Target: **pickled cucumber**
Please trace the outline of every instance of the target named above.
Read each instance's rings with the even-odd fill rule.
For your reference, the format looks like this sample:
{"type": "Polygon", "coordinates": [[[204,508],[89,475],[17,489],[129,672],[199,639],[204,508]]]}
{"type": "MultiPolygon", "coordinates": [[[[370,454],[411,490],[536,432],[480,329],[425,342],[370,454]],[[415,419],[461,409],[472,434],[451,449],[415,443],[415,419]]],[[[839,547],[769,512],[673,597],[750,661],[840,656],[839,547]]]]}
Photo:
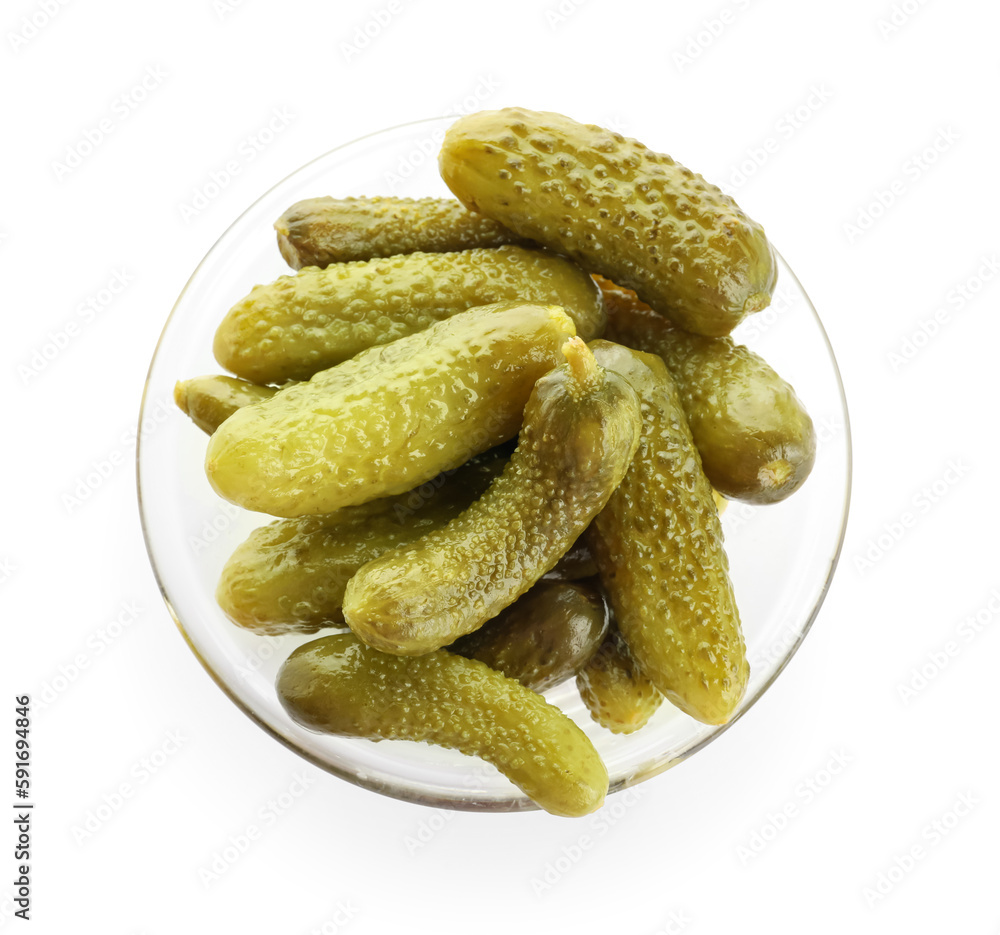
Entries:
{"type": "Polygon", "coordinates": [[[573,581],[596,576],[597,568],[585,536],[581,536],[559,560],[553,568],[543,577],[547,580],[564,581],[573,581]]]}
{"type": "Polygon", "coordinates": [[[509,303],[470,310],[387,345],[372,348],[306,382],[290,385],[268,400],[235,412],[210,438],[205,463],[210,482],[221,496],[246,508],[285,517],[323,513],[409,490],[516,434],[535,381],[561,360],[560,347],[575,331],[573,323],[559,307],[509,303]]]}
{"type": "Polygon", "coordinates": [[[675,380],[686,416],[706,474],[713,486],[725,496],[760,504],[779,502],[800,488],[812,470],[817,442],[812,421],[793,389],[761,357],[728,337],[710,338],[688,334],[656,314],[631,291],[622,290],[605,280],[599,280],[609,312],[608,339],[662,357],[675,380]]]}
{"type": "Polygon", "coordinates": [[[599,340],[591,346],[600,365],[625,377],[643,400],[643,428],[638,451],[624,479],[588,531],[588,538],[620,631],[642,671],[671,702],[696,719],[713,725],[727,722],[744,694],[748,675],[746,653],[711,486],[705,476],[673,382],[661,358],[599,340]]]}
{"type": "Polygon", "coordinates": [[[294,721],[309,729],[342,736],[419,741],[440,745],[490,762],[536,804],[555,815],[571,817],[588,814],[602,805],[608,786],[608,772],[590,741],[574,722],[540,696],[482,663],[441,650],[416,658],[393,657],[366,646],[350,634],[335,634],[312,641],[296,649],[279,670],[276,687],[281,703],[294,721]]]}
{"type": "Polygon", "coordinates": [[[236,549],[222,570],[216,593],[217,602],[232,622],[255,632],[274,635],[289,632],[313,632],[326,627],[345,626],[341,609],[346,583],[362,565],[391,549],[412,542],[430,530],[444,526],[483,493],[504,468],[513,449],[506,444],[482,454],[448,475],[441,475],[416,490],[323,515],[283,520],[258,528],[236,549]]]}
{"type": "Polygon", "coordinates": [[[612,628],[599,649],[577,675],[576,682],[580,695],[594,720],[613,733],[631,733],[645,726],[663,701],[663,696],[639,668],[625,642],[616,628],[612,628]]]}
{"type": "Polygon", "coordinates": [[[587,271],[599,273],[634,290],[657,311],[691,332],[709,335],[727,335],[744,316],[768,306],[776,278],[775,257],[761,227],[745,215],[731,198],[670,158],[616,133],[576,122],[559,114],[509,108],[477,113],[459,119],[446,134],[439,161],[443,180],[466,207],[579,262],[587,271]]]}
{"type": "Polygon", "coordinates": [[[635,452],[641,420],[636,394],[622,377],[599,368],[583,341],[574,338],[563,347],[568,362],[539,379],[526,406],[518,446],[503,474],[477,502],[446,527],[364,565],[346,587],[343,610],[350,628],[367,644],[388,652],[413,656],[434,650],[481,626],[527,590],[559,560],[604,505],[621,480],[635,452]]]}
{"type": "Polygon", "coordinates": [[[510,246],[441,254],[422,253],[331,266],[324,269],[309,267],[267,285],[258,285],[228,312],[215,334],[214,351],[219,364],[241,377],[260,384],[302,380],[344,361],[373,345],[385,344],[420,331],[471,307],[506,301],[560,305],[572,317],[584,341],[601,335],[605,322],[602,298],[591,278],[569,261],[541,251],[510,246]]]}
{"type": "Polygon", "coordinates": [[[451,652],[481,661],[536,692],[542,692],[573,676],[593,655],[601,644],[608,627],[607,608],[602,597],[595,589],[579,584],[541,581],[496,617],[477,630],[464,636],[448,647],[451,652]]]}
{"type": "Polygon", "coordinates": [[[211,435],[223,421],[240,408],[270,398],[278,391],[273,387],[261,386],[243,380],[221,375],[209,375],[176,382],[174,393],[175,404],[186,413],[199,428],[211,435]]]}
{"type": "Polygon", "coordinates": [[[301,201],[291,206],[275,223],[279,250],[286,261],[294,270],[309,266],[325,267],[331,264],[420,252],[439,253],[526,243],[523,239],[483,216],[467,211],[457,200],[436,198],[360,197],[341,198],[321,197],[301,201]]]}

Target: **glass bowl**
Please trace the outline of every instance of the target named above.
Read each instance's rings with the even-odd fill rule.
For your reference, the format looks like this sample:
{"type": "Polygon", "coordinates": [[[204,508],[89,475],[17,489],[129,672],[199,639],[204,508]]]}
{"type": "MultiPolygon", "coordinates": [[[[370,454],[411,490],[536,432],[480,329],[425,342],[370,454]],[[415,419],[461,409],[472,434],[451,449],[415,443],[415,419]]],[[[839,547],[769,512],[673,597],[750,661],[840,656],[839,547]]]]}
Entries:
{"type": "MultiPolygon", "coordinates": [[[[310,762],[351,782],[397,798],[440,807],[487,811],[512,811],[536,807],[492,766],[439,747],[405,741],[379,743],[316,734],[293,723],[273,690],[277,669],[292,650],[317,635],[255,636],[228,622],[214,600],[214,589],[229,553],[257,526],[273,519],[226,504],[212,491],[202,468],[207,437],[172,403],[174,381],[220,371],[211,351],[214,331],[225,312],[254,286],[290,272],[278,252],[272,223],[289,205],[303,198],[324,195],[448,196],[437,172],[436,155],[452,117],[440,117],[395,127],[353,141],[313,160],[269,190],[228,228],[194,271],[168,319],[151,362],[141,410],[137,464],[140,510],[149,556],[167,607],[194,653],[229,698],[266,731],[310,762]]],[[[739,711],[725,727],[702,725],[665,702],[647,726],[630,736],[616,736],[596,725],[584,707],[572,680],[547,692],[546,697],[574,719],[591,738],[608,767],[611,792],[634,785],[685,759],[738,721],[782,671],[810,628],[830,584],[843,540],[850,492],[850,439],[847,409],[836,361],[817,313],[791,271],[780,257],[778,286],[771,306],[743,323],[733,336],[760,353],[794,386],[815,421],[819,440],[815,468],[805,485],[784,503],[760,508],[732,501],[722,519],[751,667],[749,686],[739,711]]]]}

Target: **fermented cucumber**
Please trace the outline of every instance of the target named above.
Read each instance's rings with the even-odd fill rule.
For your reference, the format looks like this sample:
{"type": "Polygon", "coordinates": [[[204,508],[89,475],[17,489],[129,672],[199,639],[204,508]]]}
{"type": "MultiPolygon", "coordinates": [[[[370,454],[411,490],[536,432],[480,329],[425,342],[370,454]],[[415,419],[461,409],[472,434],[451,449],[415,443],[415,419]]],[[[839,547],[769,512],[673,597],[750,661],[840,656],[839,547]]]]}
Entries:
{"type": "Polygon", "coordinates": [[[711,486],[705,476],[673,382],[661,358],[599,340],[592,345],[595,357],[604,367],[625,377],[643,400],[643,427],[639,447],[625,478],[588,530],[588,538],[620,631],[644,674],[677,707],[704,723],[721,724],[730,719],[743,696],[749,672],[743,637],[711,486]]]}
{"type": "Polygon", "coordinates": [[[573,259],[590,272],[599,273],[635,291],[656,310],[689,331],[709,335],[727,335],[743,317],[768,305],[776,280],[775,256],[760,226],[746,216],[731,198],[670,158],[611,131],[573,121],[559,114],[511,108],[462,116],[447,132],[439,159],[443,180],[465,206],[498,222],[513,231],[573,259]]]}
{"type": "Polygon", "coordinates": [[[537,250],[508,246],[439,254],[421,253],[330,266],[324,269],[310,267],[266,285],[258,285],[226,314],[214,337],[214,353],[219,364],[242,378],[261,384],[301,380],[351,358],[367,348],[411,335],[469,308],[506,301],[560,305],[574,321],[584,341],[601,336],[606,321],[600,291],[588,275],[568,260],[537,250]]]}
{"type": "Polygon", "coordinates": [[[496,222],[467,210],[457,200],[444,198],[409,198],[376,196],[343,198],[321,197],[299,201],[284,212],[275,224],[279,249],[286,262],[295,270],[310,266],[325,267],[331,264],[420,252],[440,253],[526,242],[496,222]]]}
{"type": "Polygon", "coordinates": [[[527,405],[517,448],[503,474],[477,502],[447,526],[365,565],[348,584],[344,600],[344,617],[353,631],[368,644],[393,654],[416,655],[434,650],[481,626],[524,593],[558,561],[601,509],[620,482],[635,452],[640,425],[639,400],[624,378],[598,367],[586,345],[577,338],[567,342],[563,352],[568,362],[539,379],[527,405]]]}
{"type": "Polygon", "coordinates": [[[588,814],[602,805],[608,786],[607,771],[591,742],[573,721],[539,695],[476,660],[468,659],[442,650],[411,658],[388,655],[365,645],[350,634],[336,634],[312,641],[296,649],[280,668],[276,687],[281,702],[294,721],[312,730],[349,737],[422,741],[458,750],[490,762],[539,806],[555,815],[572,817],[588,814]]]}
{"type": "Polygon", "coordinates": [[[559,307],[509,303],[470,310],[393,343],[374,347],[306,382],[290,385],[265,401],[237,411],[218,428],[209,441],[205,464],[209,480],[220,495],[245,508],[284,517],[321,513],[410,490],[438,474],[461,465],[472,456],[518,434],[524,409],[536,380],[561,360],[560,347],[575,331],[573,323],[559,307]]]}

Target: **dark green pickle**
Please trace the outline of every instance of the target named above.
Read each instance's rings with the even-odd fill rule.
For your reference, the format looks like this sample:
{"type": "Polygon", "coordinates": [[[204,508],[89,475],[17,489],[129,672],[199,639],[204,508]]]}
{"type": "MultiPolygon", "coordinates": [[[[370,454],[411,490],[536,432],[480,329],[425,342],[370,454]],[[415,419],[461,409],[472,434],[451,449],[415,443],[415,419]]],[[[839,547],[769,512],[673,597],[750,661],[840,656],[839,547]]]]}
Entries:
{"type": "Polygon", "coordinates": [[[613,733],[629,734],[645,726],[664,700],[662,695],[639,667],[616,627],[612,627],[600,648],[577,674],[576,683],[581,697],[594,720],[613,733]]]}
{"type": "Polygon", "coordinates": [[[812,420],[792,388],[761,357],[728,337],[712,338],[689,334],[655,313],[633,293],[598,278],[609,312],[608,339],[661,357],[674,377],[691,431],[702,458],[703,470],[715,489],[724,496],[758,504],[779,502],[798,490],[812,471],[816,452],[816,438],[812,420]]]}
{"type": "Polygon", "coordinates": [[[732,717],[744,694],[750,672],[712,488],[706,479],[672,378],[661,358],[605,341],[595,341],[591,347],[600,365],[625,377],[643,401],[643,424],[639,447],[627,474],[586,533],[619,629],[645,676],[677,707],[706,724],[724,724],[732,717]]]}
{"type": "Polygon", "coordinates": [[[309,729],[330,734],[374,740],[399,739],[428,742],[479,757],[491,763],[540,807],[558,816],[579,817],[600,808],[608,788],[608,772],[590,740],[572,720],[538,694],[480,662],[440,650],[417,657],[392,656],[369,647],[348,633],[319,638],[296,649],[279,670],[276,687],[279,699],[293,720],[309,729]]]}
{"type": "Polygon", "coordinates": [[[517,447],[505,471],[484,496],[443,529],[428,534],[410,546],[393,550],[363,567],[349,583],[344,597],[344,616],[352,630],[368,644],[391,653],[418,655],[443,646],[481,626],[528,590],[569,549],[618,486],[635,452],[640,426],[639,399],[623,377],[599,367],[584,342],[574,337],[562,347],[567,361],[538,380],[527,403],[517,447]]]}
{"type": "Polygon", "coordinates": [[[332,264],[421,252],[440,253],[529,243],[496,222],[468,210],[455,199],[385,197],[376,196],[340,198],[321,197],[302,200],[291,206],[275,223],[279,250],[288,264],[296,270],[309,266],[324,267],[332,264]]]}
{"type": "Polygon", "coordinates": [[[744,317],[769,305],[777,274],[775,256],[760,225],[748,218],[731,197],[670,158],[618,133],[577,122],[557,113],[510,108],[475,113],[458,119],[447,132],[438,162],[444,182],[465,206],[546,247],[572,259],[588,271],[601,274],[635,290],[653,308],[689,331],[709,335],[727,335],[744,317]]]}
{"type": "Polygon", "coordinates": [[[441,475],[416,490],[327,514],[279,521],[258,528],[235,550],[222,570],[216,592],[217,602],[232,622],[253,632],[274,635],[291,632],[311,633],[324,628],[346,626],[341,608],[346,584],[361,566],[392,549],[410,543],[432,530],[443,527],[482,495],[508,462],[514,444],[505,444],[476,457],[452,473],[441,475]]]}
{"type": "Polygon", "coordinates": [[[583,584],[541,580],[519,599],[479,629],[463,637],[448,647],[449,651],[483,662],[534,691],[542,692],[572,677],[598,649],[608,628],[607,606],[597,590],[583,584]]]}

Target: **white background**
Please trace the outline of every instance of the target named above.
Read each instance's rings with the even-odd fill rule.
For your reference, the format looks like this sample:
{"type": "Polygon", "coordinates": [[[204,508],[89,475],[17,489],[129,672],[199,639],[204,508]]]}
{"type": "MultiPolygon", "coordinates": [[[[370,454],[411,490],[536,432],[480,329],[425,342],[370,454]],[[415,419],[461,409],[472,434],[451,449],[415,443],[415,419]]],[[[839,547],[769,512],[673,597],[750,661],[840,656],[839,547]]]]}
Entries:
{"type": "MultiPolygon", "coordinates": [[[[974,277],[998,257],[996,5],[983,0],[811,3],[765,0],[668,4],[602,0],[476,4],[442,0],[349,3],[186,0],[156,5],[99,0],[58,4],[8,0],[0,13],[2,358],[4,507],[0,536],[0,595],[8,641],[1,663],[0,743],[13,750],[13,695],[41,692],[82,654],[85,665],[33,724],[33,930],[46,933],[497,932],[1000,931],[996,892],[1000,758],[996,746],[997,594],[995,378],[998,285],[974,277]],[[816,304],[839,358],[851,407],[855,453],[854,498],[841,566],[815,628],[784,674],[738,725],[688,762],[646,783],[637,802],[577,822],[535,813],[504,816],[439,813],[375,795],[323,774],[277,744],[226,700],[186,647],[161,602],[144,552],[135,499],[133,432],[148,361],[171,305],[199,260],[230,222],[263,191],[310,158],[369,131],[470,106],[520,105],[614,125],[732,189],[735,170],[769,137],[777,142],[738,188],[741,205],[765,225],[816,304]],[[263,834],[212,883],[199,873],[253,823],[263,834]],[[240,172],[192,218],[180,210],[231,159],[240,172]],[[88,838],[77,832],[124,781],[134,793],[88,838]],[[107,478],[78,506],[65,499],[96,462],[111,463],[107,478]],[[104,118],[109,131],[75,169],[57,168],[104,118]],[[120,272],[128,286],[92,315],[78,309],[120,272]],[[247,144],[279,109],[285,128],[249,159],[247,144]],[[274,821],[261,820],[283,792],[295,802],[274,821]],[[31,359],[54,340],[66,345],[36,368],[31,359]],[[915,357],[893,363],[907,338],[920,343],[915,357]],[[894,539],[901,515],[916,511],[916,523],[894,539]],[[933,337],[918,335],[942,308],[933,337]],[[982,288],[967,303],[953,290],[982,288]],[[982,629],[962,626],[979,609],[982,629]]],[[[12,827],[4,821],[0,887],[13,890],[12,827]]],[[[0,896],[0,927],[21,928],[0,896]]],[[[13,801],[10,752],[0,798],[13,801]]]]}

